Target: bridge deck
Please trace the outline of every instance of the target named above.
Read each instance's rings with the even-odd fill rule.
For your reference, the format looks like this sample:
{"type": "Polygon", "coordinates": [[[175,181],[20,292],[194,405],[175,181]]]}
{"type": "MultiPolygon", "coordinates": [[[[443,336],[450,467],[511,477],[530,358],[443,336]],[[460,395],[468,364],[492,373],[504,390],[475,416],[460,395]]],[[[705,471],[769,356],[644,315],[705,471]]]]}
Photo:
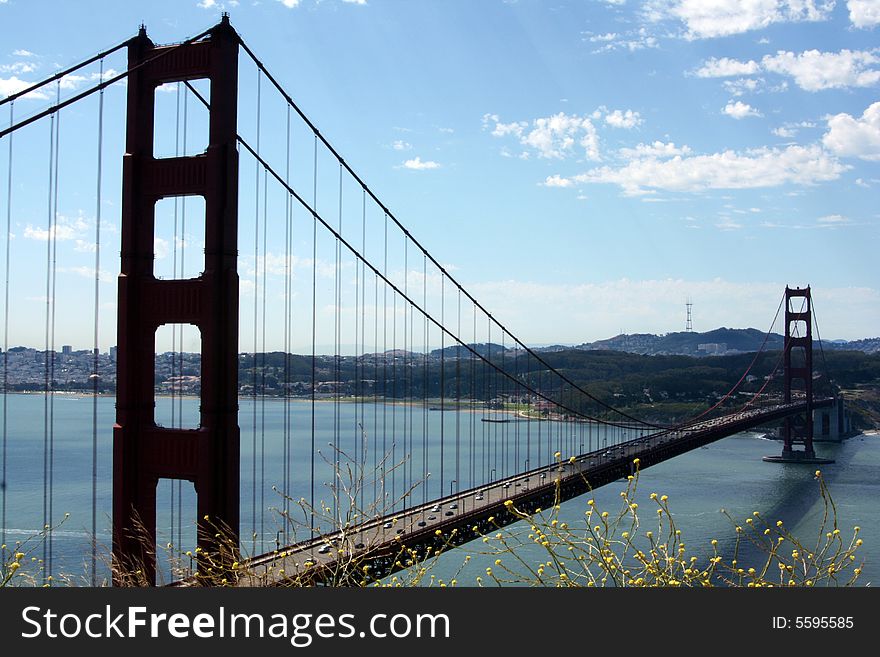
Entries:
{"type": "MultiPolygon", "coordinates": [[[[639,458],[639,468],[643,469],[725,437],[806,410],[804,401],[790,404],[752,410],[702,422],[680,431],[664,431],[578,456],[573,461],[565,460],[382,517],[330,534],[303,541],[274,552],[250,559],[244,566],[238,584],[242,586],[280,586],[296,581],[304,583],[353,584],[386,576],[407,567],[436,551],[463,544],[521,519],[504,505],[510,499],[521,512],[532,513],[625,477],[634,471],[634,459],[639,458]],[[365,576],[364,565],[370,568],[365,576]]],[[[814,400],[814,407],[829,406],[833,399],[814,400]]]]}

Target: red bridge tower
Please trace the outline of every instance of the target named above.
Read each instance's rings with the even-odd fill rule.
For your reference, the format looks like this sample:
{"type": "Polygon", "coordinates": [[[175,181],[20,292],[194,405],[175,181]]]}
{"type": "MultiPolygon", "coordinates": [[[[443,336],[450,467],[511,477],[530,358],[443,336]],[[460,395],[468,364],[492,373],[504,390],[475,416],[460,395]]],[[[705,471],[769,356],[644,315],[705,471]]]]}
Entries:
{"type": "Polygon", "coordinates": [[[113,441],[113,544],[114,584],[124,583],[120,573],[142,570],[148,582],[156,582],[156,489],[160,477],[193,481],[197,496],[198,546],[210,556],[219,548],[214,539],[217,526],[227,526],[236,547],[239,528],[239,430],[237,418],[238,332],[237,218],[238,198],[237,108],[238,38],[226,15],[205,39],[175,46],[155,47],[142,28],[129,45],[126,151],[123,161],[121,272],[118,283],[118,362],[116,419],[113,441]],[[201,332],[201,390],[199,427],[192,429],[163,428],[155,423],[154,375],[157,328],[165,324],[192,324],[201,332]],[[194,279],[159,280],[153,274],[155,205],[161,198],[198,194],[205,199],[205,261],[203,273],[194,279]],[[210,81],[209,144],[202,155],[158,159],[154,157],[154,98],[157,87],[167,82],[206,79],[210,81]]]}

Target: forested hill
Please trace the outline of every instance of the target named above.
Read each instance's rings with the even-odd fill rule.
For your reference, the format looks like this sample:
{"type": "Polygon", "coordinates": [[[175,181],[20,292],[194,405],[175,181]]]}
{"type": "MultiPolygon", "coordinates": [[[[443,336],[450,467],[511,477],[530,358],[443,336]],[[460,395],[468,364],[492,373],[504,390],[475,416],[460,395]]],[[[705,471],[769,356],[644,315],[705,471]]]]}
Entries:
{"type": "MultiPolygon", "coordinates": [[[[784,342],[784,336],[773,332],[769,336],[764,332],[753,328],[743,329],[734,329],[722,327],[708,332],[674,332],[663,335],[647,334],[622,334],[611,338],[578,345],[573,348],[581,350],[605,350],[650,355],[687,355],[698,356],[723,355],[759,351],[766,340],[766,349],[775,350],[782,349],[784,342]]],[[[851,350],[873,353],[880,352],[880,338],[870,338],[854,341],[822,341],[821,348],[827,350],[851,350]]],[[[572,348],[558,346],[545,349],[549,351],[558,351],[572,348]]],[[[820,343],[813,336],[818,348],[820,343]]]]}

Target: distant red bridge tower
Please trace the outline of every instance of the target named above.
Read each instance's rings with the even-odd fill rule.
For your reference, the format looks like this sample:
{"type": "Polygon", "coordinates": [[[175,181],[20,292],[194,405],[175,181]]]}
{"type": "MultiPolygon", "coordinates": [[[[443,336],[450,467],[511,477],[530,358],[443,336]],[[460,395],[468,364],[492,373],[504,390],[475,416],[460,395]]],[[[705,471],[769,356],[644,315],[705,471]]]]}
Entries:
{"type": "Polygon", "coordinates": [[[784,403],[789,404],[803,400],[807,406],[803,413],[785,418],[783,428],[783,448],[781,456],[764,457],[765,461],[821,464],[832,463],[831,459],[818,458],[815,453],[813,442],[814,423],[813,418],[813,378],[812,303],[810,286],[803,288],[791,288],[787,286],[785,292],[784,390],[784,403]],[[795,448],[803,445],[802,449],[795,448]]]}

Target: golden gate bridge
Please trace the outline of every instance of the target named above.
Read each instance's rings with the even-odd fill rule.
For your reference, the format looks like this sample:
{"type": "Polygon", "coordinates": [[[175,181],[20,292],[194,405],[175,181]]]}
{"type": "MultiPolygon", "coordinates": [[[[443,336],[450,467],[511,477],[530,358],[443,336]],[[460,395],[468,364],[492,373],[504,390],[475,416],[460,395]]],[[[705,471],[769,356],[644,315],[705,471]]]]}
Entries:
{"type": "Polygon", "coordinates": [[[785,327],[784,349],[775,356],[762,347],[734,386],[696,416],[669,424],[647,420],[594,395],[545,354],[529,347],[485,308],[409,231],[310,120],[224,16],[219,24],[178,44],[155,45],[142,27],[137,35],[4,99],[10,120],[0,133],[7,156],[3,389],[2,519],[4,560],[20,497],[42,494],[43,582],[51,581],[60,500],[64,494],[61,453],[66,427],[56,418],[60,368],[55,337],[75,320],[91,324],[91,439],[77,443],[91,454],[90,491],[91,513],[89,582],[97,585],[101,570],[97,541],[107,496],[100,492],[110,473],[99,469],[108,428],[98,422],[102,384],[102,264],[116,234],[106,228],[107,180],[118,175],[120,261],[116,292],[115,413],[112,441],[112,577],[116,584],[157,582],[159,544],[170,530],[169,547],[180,547],[193,524],[200,583],[218,583],[208,572],[220,557],[248,562],[241,585],[356,582],[345,567],[368,564],[375,579],[402,568],[402,551],[416,559],[471,539],[549,506],[726,436],[779,420],[784,422],[782,454],[770,460],[820,464],[813,447],[813,410],[833,405],[829,379],[814,372],[812,334],[816,326],[810,287],[786,288],[767,336],[780,318],[785,327]],[[45,243],[41,409],[42,440],[29,446],[43,471],[20,483],[12,448],[20,441],[9,418],[10,338],[39,335],[24,316],[12,239],[22,197],[33,199],[37,188],[45,195],[45,243]],[[92,308],[64,306],[70,298],[58,248],[71,221],[58,209],[72,197],[81,205],[88,192],[64,183],[93,167],[94,239],[80,245],[94,255],[92,308]],[[125,86],[126,105],[121,173],[114,174],[106,152],[113,128],[104,91],[125,86]],[[162,348],[172,358],[164,396],[156,395],[157,364],[162,348]],[[92,120],[93,153],[65,147],[92,120]],[[743,386],[769,355],[772,366],[755,390],[743,386]],[[46,100],[46,108],[19,117],[15,109],[28,99],[46,100]],[[242,75],[255,87],[255,96],[239,97],[242,75]],[[105,64],[125,51],[127,59],[121,72],[105,64]],[[61,97],[73,79],[91,85],[61,97]],[[183,357],[195,345],[197,365],[183,357]]]}

